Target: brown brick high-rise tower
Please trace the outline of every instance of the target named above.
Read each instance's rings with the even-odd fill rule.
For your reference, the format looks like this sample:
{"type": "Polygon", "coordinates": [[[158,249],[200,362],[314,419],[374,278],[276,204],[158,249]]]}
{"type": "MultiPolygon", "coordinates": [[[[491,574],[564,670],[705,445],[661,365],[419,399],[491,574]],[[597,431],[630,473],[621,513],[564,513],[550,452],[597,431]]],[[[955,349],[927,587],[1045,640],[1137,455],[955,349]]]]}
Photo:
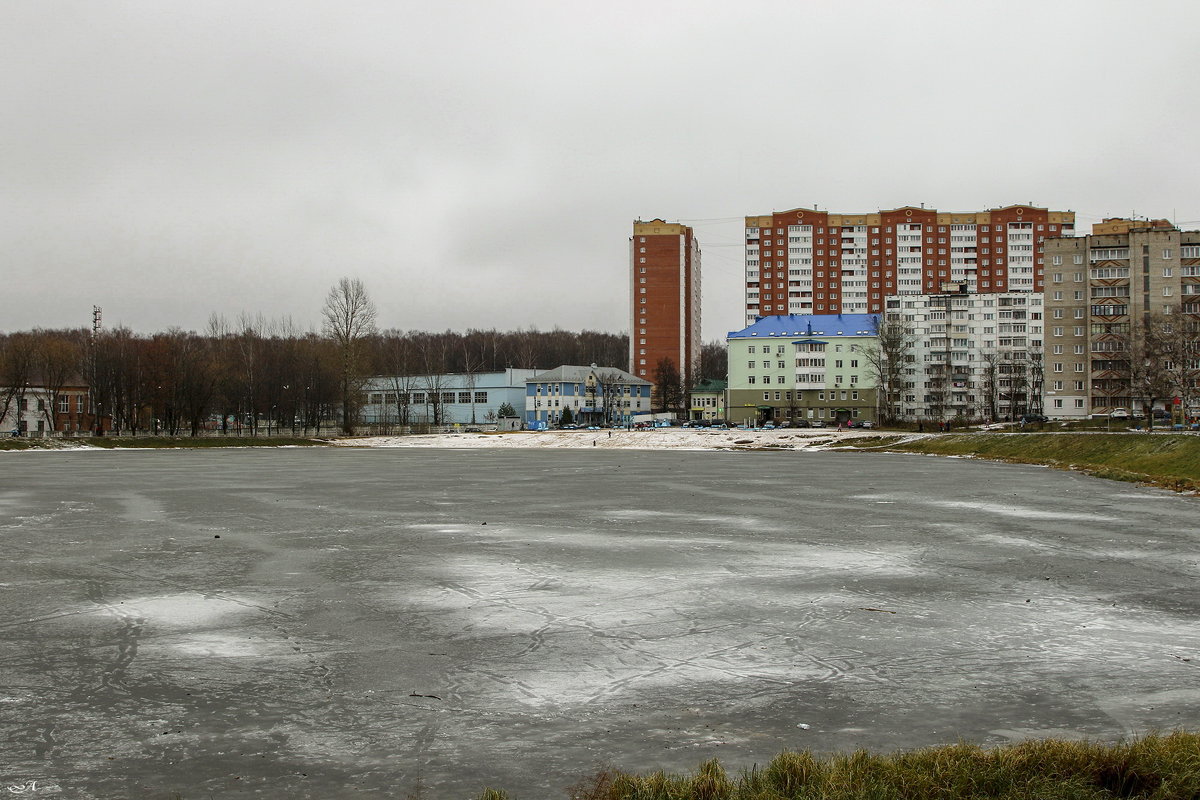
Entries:
{"type": "Polygon", "coordinates": [[[653,382],[657,364],[664,358],[671,359],[680,373],[683,391],[687,391],[697,376],[695,370],[699,362],[701,334],[700,248],[691,227],[657,219],[649,221],[635,220],[630,246],[631,325],[630,332],[630,373],[653,382]]]}

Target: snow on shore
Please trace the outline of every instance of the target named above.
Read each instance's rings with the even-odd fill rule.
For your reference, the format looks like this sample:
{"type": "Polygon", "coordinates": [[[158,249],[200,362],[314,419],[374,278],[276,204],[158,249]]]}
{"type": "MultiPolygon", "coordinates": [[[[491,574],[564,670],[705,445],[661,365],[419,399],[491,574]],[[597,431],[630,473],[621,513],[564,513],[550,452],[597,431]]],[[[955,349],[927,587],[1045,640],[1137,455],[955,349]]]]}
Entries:
{"type": "Polygon", "coordinates": [[[357,447],[492,448],[572,448],[713,450],[750,448],[807,449],[820,449],[837,440],[879,435],[878,432],[866,430],[807,429],[745,430],[721,430],[661,428],[642,430],[578,430],[533,432],[436,434],[395,437],[364,437],[334,440],[332,444],[357,447]]]}

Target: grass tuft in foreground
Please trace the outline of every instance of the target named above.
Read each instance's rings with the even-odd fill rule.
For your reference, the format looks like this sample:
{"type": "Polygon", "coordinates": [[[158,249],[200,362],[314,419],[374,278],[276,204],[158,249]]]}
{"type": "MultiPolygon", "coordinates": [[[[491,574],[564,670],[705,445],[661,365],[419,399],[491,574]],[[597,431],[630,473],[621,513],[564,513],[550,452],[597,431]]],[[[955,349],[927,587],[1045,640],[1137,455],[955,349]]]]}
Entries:
{"type": "Polygon", "coordinates": [[[1050,434],[966,433],[928,436],[923,438],[906,440],[889,437],[853,439],[844,441],[845,449],[875,449],[943,455],[968,455],[986,459],[1078,469],[1092,475],[1109,479],[1152,484],[1180,491],[1200,489],[1200,437],[1186,434],[1088,434],[1054,433],[1050,434]]]}
{"type": "MultiPolygon", "coordinates": [[[[965,743],[888,755],[873,755],[863,751],[820,759],[807,752],[783,752],[764,767],[756,766],[733,779],[716,760],[704,761],[692,775],[673,775],[662,772],[639,776],[606,769],[568,790],[570,800],[982,800],[990,797],[999,800],[1193,800],[1200,798],[1200,733],[1177,732],[1167,735],[1152,735],[1125,743],[1106,745],[1082,741],[1034,740],[988,749],[965,743]]],[[[507,800],[507,793],[487,789],[479,800],[507,800]]]]}

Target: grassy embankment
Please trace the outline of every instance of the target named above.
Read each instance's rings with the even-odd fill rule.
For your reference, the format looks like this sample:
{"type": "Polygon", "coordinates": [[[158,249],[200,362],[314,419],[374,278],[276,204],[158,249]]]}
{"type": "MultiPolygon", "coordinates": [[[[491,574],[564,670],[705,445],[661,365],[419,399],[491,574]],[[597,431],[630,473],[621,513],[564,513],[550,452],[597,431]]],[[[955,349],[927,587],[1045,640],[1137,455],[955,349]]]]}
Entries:
{"type": "MultiPolygon", "coordinates": [[[[1200,795],[1200,734],[1179,732],[1164,736],[1155,735],[1115,745],[1055,740],[1034,740],[988,749],[964,743],[887,755],[874,755],[864,752],[820,758],[807,752],[784,752],[764,766],[731,777],[716,760],[704,762],[692,775],[631,775],[608,769],[567,790],[570,800],[937,800],[1107,800],[1132,797],[1141,800],[1196,800],[1200,795]]],[[[507,793],[488,789],[479,800],[507,800],[507,793]]]]}
{"type": "Polygon", "coordinates": [[[66,439],[24,438],[0,439],[0,450],[59,449],[68,449],[81,446],[111,449],[131,448],[138,449],[202,448],[223,447],[270,447],[293,446],[322,446],[329,443],[321,439],[286,436],[234,437],[208,436],[195,437],[131,436],[105,436],[101,437],[83,437],[66,439]]]}
{"type": "Polygon", "coordinates": [[[1017,463],[1043,464],[1059,468],[1077,469],[1097,477],[1155,485],[1180,491],[1200,490],[1200,437],[1174,434],[1041,434],[968,433],[937,435],[906,441],[904,437],[884,436],[846,440],[836,445],[848,449],[871,449],[943,455],[963,455],[1017,463]]]}

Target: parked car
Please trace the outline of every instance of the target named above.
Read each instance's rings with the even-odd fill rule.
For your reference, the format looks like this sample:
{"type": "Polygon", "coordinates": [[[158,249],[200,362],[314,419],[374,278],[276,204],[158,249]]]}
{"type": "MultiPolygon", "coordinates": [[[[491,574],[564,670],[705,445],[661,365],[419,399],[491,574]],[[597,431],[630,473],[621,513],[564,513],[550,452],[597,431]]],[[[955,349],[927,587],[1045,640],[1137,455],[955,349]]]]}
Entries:
{"type": "Polygon", "coordinates": [[[1025,424],[1038,424],[1045,423],[1049,420],[1044,415],[1038,414],[1026,414],[1021,417],[1021,422],[1025,424]]]}
{"type": "Polygon", "coordinates": [[[826,427],[826,423],[821,420],[814,420],[810,422],[812,428],[822,428],[826,427]]]}
{"type": "Polygon", "coordinates": [[[864,420],[860,422],[855,426],[865,429],[872,429],[875,427],[875,423],[870,420],[864,420]]]}
{"type": "Polygon", "coordinates": [[[1127,409],[1123,408],[1114,408],[1110,413],[1110,417],[1120,419],[1128,419],[1130,415],[1127,409]]]}
{"type": "Polygon", "coordinates": [[[795,428],[807,428],[812,427],[811,423],[805,419],[799,419],[792,421],[791,426],[795,428]]]}

